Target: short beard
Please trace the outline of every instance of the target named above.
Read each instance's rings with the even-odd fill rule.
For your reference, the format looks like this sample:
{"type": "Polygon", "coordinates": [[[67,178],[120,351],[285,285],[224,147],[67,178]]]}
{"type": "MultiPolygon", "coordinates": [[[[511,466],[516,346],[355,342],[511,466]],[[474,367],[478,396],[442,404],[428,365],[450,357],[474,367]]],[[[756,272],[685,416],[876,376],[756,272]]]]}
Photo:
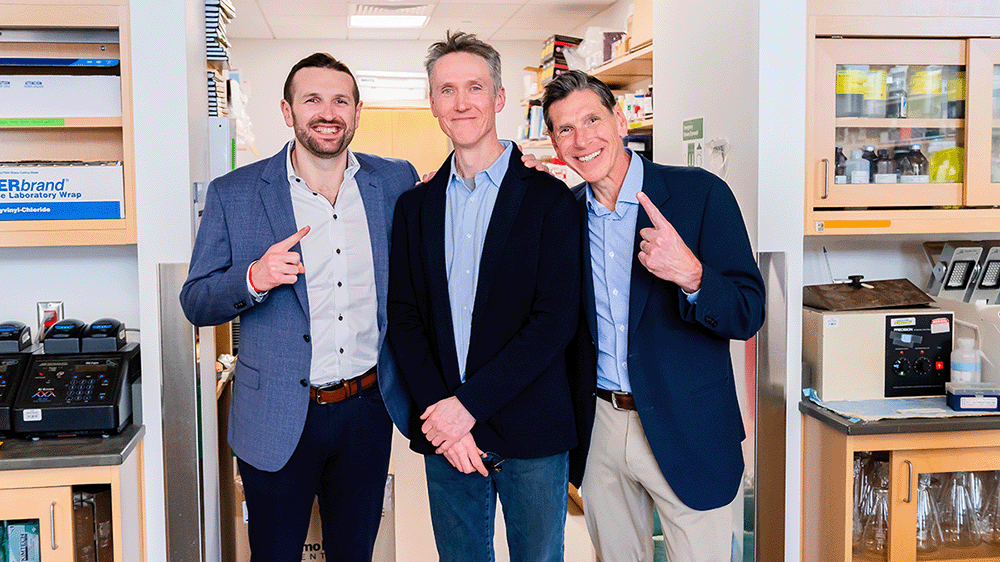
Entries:
{"type": "Polygon", "coordinates": [[[325,122],[341,127],[343,132],[340,142],[336,144],[332,151],[325,148],[310,135],[310,127],[317,122],[311,123],[304,127],[299,126],[298,122],[293,122],[297,142],[310,153],[318,158],[325,159],[330,159],[338,157],[348,147],[354,136],[355,130],[348,127],[344,122],[338,120],[331,122],[325,122]]]}

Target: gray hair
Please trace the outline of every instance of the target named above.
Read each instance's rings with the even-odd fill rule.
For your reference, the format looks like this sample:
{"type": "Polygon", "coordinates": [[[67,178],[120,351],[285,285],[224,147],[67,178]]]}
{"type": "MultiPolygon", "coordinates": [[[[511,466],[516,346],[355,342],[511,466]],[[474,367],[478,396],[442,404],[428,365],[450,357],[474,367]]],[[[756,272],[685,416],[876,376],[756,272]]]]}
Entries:
{"type": "Polygon", "coordinates": [[[550,132],[553,127],[549,111],[551,105],[566,98],[574,92],[588,90],[593,91],[598,97],[603,106],[613,113],[614,107],[616,103],[614,95],[608,86],[599,79],[578,70],[571,70],[558,76],[545,86],[542,102],[543,116],[547,127],[550,132]]]}
{"type": "Polygon", "coordinates": [[[436,62],[442,57],[448,54],[463,52],[481,57],[487,64],[493,84],[493,93],[498,94],[502,86],[501,75],[501,62],[499,53],[490,45],[477,38],[474,34],[457,31],[453,32],[449,30],[444,41],[435,42],[428,49],[428,54],[425,60],[425,65],[429,83],[436,62]]]}

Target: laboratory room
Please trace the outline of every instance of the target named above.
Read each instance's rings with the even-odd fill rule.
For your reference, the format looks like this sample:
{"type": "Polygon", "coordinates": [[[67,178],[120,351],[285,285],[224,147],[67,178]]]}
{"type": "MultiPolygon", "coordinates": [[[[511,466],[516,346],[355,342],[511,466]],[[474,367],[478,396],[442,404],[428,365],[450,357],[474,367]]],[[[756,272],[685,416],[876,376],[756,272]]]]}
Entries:
{"type": "Polygon", "coordinates": [[[4,562],[248,562],[289,560],[456,561],[825,561],[1000,560],[1000,42],[1000,8],[984,2],[800,0],[430,0],[426,2],[315,0],[0,0],[0,355],[0,559],[4,562]]]}

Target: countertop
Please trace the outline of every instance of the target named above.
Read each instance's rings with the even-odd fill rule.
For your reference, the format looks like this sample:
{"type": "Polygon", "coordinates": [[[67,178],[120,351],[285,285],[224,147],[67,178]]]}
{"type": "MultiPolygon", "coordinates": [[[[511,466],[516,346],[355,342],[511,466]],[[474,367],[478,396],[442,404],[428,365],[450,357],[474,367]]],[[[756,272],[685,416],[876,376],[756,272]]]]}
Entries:
{"type": "Polygon", "coordinates": [[[799,402],[799,411],[817,419],[829,426],[847,435],[861,435],[903,433],[978,430],[1000,429],[1000,415],[959,416],[942,418],[921,418],[889,419],[867,422],[855,422],[809,400],[804,399],[799,402]]]}
{"type": "Polygon", "coordinates": [[[44,438],[34,441],[16,437],[8,437],[0,438],[4,442],[0,447],[0,471],[11,470],[80,467],[107,466],[121,465],[138,444],[145,431],[144,426],[129,425],[120,433],[106,438],[98,437],[80,437],[44,438]]]}

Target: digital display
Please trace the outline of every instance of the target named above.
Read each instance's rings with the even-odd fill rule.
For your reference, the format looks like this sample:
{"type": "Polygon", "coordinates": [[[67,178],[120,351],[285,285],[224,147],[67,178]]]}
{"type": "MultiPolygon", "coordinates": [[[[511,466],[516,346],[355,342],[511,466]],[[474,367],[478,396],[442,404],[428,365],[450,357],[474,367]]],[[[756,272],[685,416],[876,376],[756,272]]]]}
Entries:
{"type": "Polygon", "coordinates": [[[76,365],[72,372],[78,374],[103,373],[108,372],[108,364],[86,364],[76,365]]]}

